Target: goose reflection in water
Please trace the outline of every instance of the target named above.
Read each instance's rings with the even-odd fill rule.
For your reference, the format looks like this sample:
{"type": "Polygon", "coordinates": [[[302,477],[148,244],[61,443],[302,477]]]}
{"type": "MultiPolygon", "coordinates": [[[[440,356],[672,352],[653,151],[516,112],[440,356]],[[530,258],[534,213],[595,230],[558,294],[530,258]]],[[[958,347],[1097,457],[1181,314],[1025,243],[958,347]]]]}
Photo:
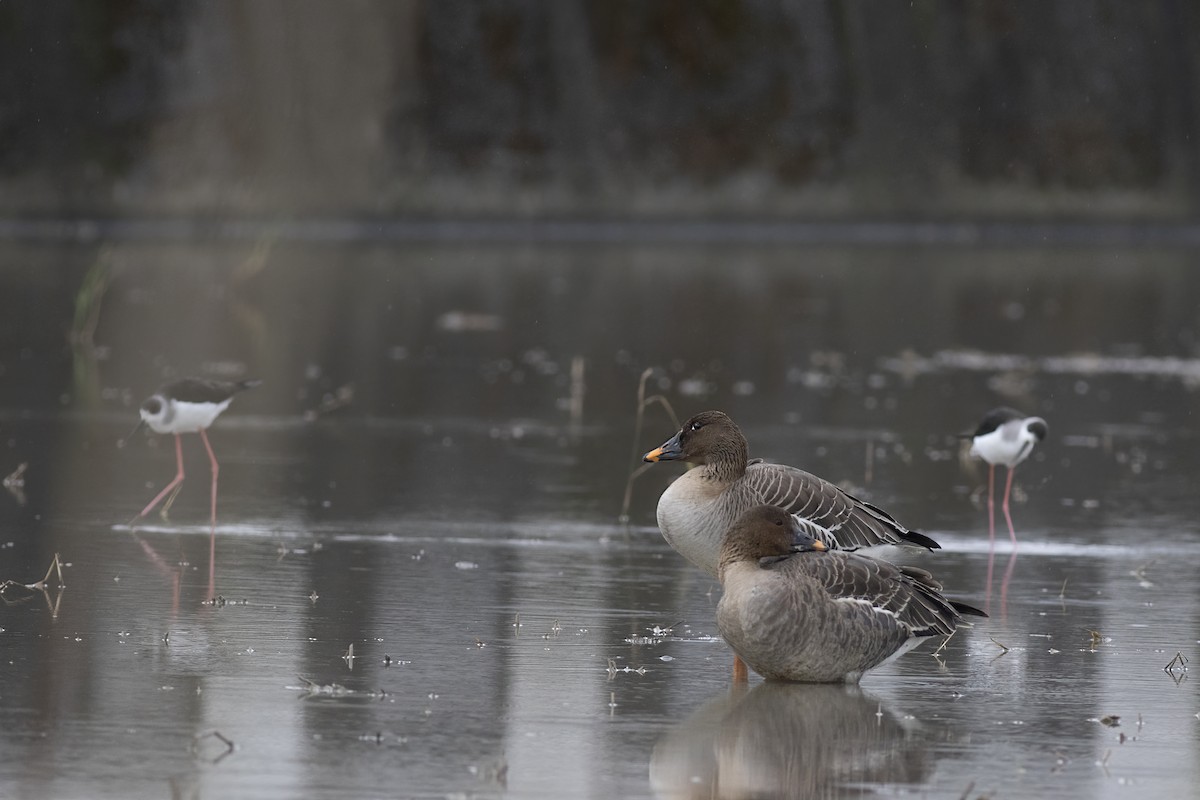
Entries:
{"type": "Polygon", "coordinates": [[[923,784],[929,771],[921,737],[914,735],[916,724],[907,726],[880,703],[879,699],[855,686],[765,682],[750,690],[738,687],[711,700],[659,739],[650,758],[650,780],[657,797],[674,800],[697,798],[819,798],[844,796],[847,786],[923,784]]]}

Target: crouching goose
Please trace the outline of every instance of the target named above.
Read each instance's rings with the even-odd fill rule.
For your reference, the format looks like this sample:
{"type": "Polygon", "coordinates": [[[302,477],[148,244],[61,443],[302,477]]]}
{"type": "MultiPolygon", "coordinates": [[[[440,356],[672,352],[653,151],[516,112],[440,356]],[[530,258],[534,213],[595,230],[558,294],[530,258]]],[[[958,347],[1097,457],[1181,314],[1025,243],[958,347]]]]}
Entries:
{"type": "Polygon", "coordinates": [[[857,682],[863,673],[901,655],[930,637],[950,635],[962,624],[961,614],[987,616],[980,610],[945,598],[937,581],[926,570],[899,566],[858,554],[825,550],[824,545],[782,508],[765,505],[749,509],[728,531],[722,547],[718,574],[724,590],[717,609],[717,626],[728,645],[753,669],[768,679],[810,682],[857,682]]]}
{"type": "Polygon", "coordinates": [[[715,578],[720,557],[722,536],[746,510],[763,503],[782,507],[794,516],[799,527],[829,549],[853,550],[899,544],[938,550],[939,544],[925,535],[907,529],[885,512],[856,498],[823,479],[794,467],[749,460],[747,441],[738,426],[722,411],[706,411],[691,417],[671,439],[642,457],[647,462],[680,460],[703,465],[684,474],[664,491],[657,506],[657,520],[664,538],[678,553],[715,578]]]}

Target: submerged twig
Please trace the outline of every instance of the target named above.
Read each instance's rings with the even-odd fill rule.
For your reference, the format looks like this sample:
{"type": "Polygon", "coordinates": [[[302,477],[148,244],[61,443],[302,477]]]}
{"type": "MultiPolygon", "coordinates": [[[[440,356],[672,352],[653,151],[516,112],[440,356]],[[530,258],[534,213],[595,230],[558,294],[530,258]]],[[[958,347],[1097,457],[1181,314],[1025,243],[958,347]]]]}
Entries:
{"type": "MultiPolygon", "coordinates": [[[[660,404],[669,415],[677,429],[681,424],[676,413],[667,398],[659,393],[646,398],[646,381],[659,368],[649,367],[642,372],[638,383],[636,420],[631,453],[631,462],[636,464],[639,444],[641,440],[643,421],[645,409],[650,405],[656,403],[660,404]]],[[[626,483],[623,502],[619,522],[626,523],[629,519],[628,513],[631,502],[632,483],[647,467],[646,463],[632,469],[626,483]]]]}
{"type": "Polygon", "coordinates": [[[619,519],[620,523],[627,523],[629,519],[628,511],[631,504],[631,497],[633,484],[637,477],[654,465],[646,462],[633,468],[627,480],[622,505],[622,510],[619,519]]]}
{"type": "Polygon", "coordinates": [[[212,764],[215,765],[235,751],[236,747],[235,743],[217,730],[212,730],[194,737],[192,748],[193,752],[200,755],[212,764]],[[225,748],[214,757],[209,756],[198,752],[201,745],[206,739],[217,739],[225,748]]]}
{"type": "Polygon", "coordinates": [[[947,646],[950,641],[957,632],[958,628],[955,628],[951,633],[946,636],[939,647],[931,654],[936,658],[947,646]]]}
{"type": "Polygon", "coordinates": [[[1181,667],[1185,669],[1188,662],[1187,657],[1183,655],[1179,650],[1176,654],[1164,668],[1165,671],[1172,671],[1177,666],[1181,667]]]}
{"type": "Polygon", "coordinates": [[[58,581],[57,589],[65,588],[62,573],[62,562],[59,554],[55,553],[44,577],[38,581],[26,584],[11,579],[0,582],[0,597],[4,596],[8,591],[21,589],[31,593],[40,591],[45,592],[49,587],[49,582],[52,575],[57,575],[58,581]]]}
{"type": "Polygon", "coordinates": [[[1188,669],[1187,666],[1189,659],[1178,650],[1176,654],[1162,669],[1174,678],[1176,675],[1177,668],[1181,673],[1186,673],[1188,669]]]}

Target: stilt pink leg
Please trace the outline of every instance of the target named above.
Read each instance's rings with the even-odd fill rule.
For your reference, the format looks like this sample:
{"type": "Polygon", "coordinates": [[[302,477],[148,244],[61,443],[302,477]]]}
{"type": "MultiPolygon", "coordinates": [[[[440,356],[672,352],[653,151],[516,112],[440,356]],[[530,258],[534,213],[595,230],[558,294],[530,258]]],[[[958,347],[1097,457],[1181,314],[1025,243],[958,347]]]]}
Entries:
{"type": "Polygon", "coordinates": [[[211,501],[211,526],[215,530],[219,467],[216,457],[207,438],[206,431],[202,429],[199,432],[210,459],[212,474],[211,501]]]}
{"type": "Polygon", "coordinates": [[[1015,548],[1017,543],[1009,509],[1009,501],[1013,480],[1014,468],[1010,467],[1008,470],[1005,492],[1002,505],[1002,509],[1009,529],[1011,542],[1015,548]]]}
{"type": "Polygon", "coordinates": [[[735,654],[735,658],[733,670],[733,677],[732,679],[734,684],[744,684],[748,683],[748,666],[739,656],[735,654]]]}
{"type": "Polygon", "coordinates": [[[219,466],[204,429],[199,432],[210,459],[212,474],[211,501],[210,544],[208,587],[209,597],[215,597],[215,531],[219,466]]]}
{"type": "Polygon", "coordinates": [[[173,490],[182,484],[185,476],[184,471],[182,452],[181,439],[179,434],[175,434],[175,438],[177,465],[177,473],[175,477],[140,513],[138,517],[144,517],[152,510],[173,490]]]}
{"type": "Polygon", "coordinates": [[[989,542],[991,546],[994,546],[994,473],[995,470],[994,465],[989,464],[988,510],[989,512],[989,542]]]}

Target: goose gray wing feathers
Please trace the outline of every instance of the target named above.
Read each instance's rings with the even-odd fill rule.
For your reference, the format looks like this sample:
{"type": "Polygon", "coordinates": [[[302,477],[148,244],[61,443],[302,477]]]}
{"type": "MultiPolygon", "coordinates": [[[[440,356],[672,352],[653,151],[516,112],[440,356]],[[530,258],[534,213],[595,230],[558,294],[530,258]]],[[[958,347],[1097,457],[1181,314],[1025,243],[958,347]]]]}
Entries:
{"type": "Polygon", "coordinates": [[[756,496],[755,502],[779,506],[795,516],[802,527],[829,548],[849,551],[882,545],[908,545],[924,547],[931,550],[941,548],[934,540],[916,531],[910,531],[881,509],[854,497],[822,478],[790,466],[764,463],[750,463],[745,474],[746,487],[756,496]]]}
{"type": "MultiPolygon", "coordinates": [[[[884,561],[850,553],[824,553],[820,554],[799,554],[768,568],[780,568],[801,572],[826,591],[831,601],[848,604],[856,613],[855,627],[861,624],[880,630],[894,630],[897,626],[912,638],[951,634],[960,623],[959,608],[941,594],[941,585],[925,570],[909,566],[900,567],[884,561]]],[[[968,613],[977,611],[964,606],[968,613]]]]}

